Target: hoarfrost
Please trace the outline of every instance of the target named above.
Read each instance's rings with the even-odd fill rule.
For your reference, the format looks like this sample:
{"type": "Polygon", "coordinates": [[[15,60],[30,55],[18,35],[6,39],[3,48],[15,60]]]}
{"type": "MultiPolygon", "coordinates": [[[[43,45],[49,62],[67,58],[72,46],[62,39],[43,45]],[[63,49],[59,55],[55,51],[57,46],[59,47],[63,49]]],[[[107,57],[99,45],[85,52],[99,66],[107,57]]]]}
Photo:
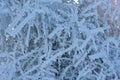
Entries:
{"type": "Polygon", "coordinates": [[[120,80],[120,26],[120,10],[119,12],[120,6],[120,2],[117,0],[59,0],[0,0],[0,80],[120,80]]]}

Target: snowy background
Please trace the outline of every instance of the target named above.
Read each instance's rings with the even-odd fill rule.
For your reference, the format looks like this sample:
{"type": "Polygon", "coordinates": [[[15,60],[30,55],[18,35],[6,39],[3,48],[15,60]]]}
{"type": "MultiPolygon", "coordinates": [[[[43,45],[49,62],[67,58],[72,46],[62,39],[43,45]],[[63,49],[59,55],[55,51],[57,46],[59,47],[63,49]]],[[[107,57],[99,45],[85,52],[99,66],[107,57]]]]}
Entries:
{"type": "Polygon", "coordinates": [[[120,26],[120,4],[119,0],[0,0],[0,80],[120,80],[120,26]]]}

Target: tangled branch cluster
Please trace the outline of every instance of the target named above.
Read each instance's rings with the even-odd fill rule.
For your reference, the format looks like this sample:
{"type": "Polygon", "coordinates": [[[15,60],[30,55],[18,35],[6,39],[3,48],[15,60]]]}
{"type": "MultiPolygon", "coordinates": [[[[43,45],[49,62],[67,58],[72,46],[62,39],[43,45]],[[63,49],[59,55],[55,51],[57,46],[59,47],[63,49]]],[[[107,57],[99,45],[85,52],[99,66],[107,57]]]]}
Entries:
{"type": "MultiPolygon", "coordinates": [[[[79,0],[77,4],[72,0],[62,0],[64,1],[58,0],[0,0],[0,80],[120,80],[120,69],[119,71],[120,64],[120,47],[119,36],[109,36],[109,31],[111,27],[106,18],[101,21],[99,12],[98,7],[103,4],[108,4],[110,0],[79,0]]],[[[109,6],[105,5],[107,6],[102,6],[103,9],[109,8],[109,6]]],[[[115,15],[111,16],[112,17],[115,15]]]]}

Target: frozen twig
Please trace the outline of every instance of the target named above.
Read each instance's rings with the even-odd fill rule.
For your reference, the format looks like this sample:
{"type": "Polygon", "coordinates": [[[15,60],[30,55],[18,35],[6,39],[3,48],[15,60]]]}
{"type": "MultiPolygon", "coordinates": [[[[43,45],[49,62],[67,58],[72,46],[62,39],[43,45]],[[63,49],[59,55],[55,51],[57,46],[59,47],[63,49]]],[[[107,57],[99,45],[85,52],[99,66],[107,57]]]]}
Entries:
{"type": "Polygon", "coordinates": [[[35,16],[35,13],[33,12],[29,14],[17,27],[13,30],[11,31],[13,32],[8,32],[11,36],[15,37],[21,30],[29,20],[35,16]]]}
{"type": "Polygon", "coordinates": [[[31,26],[29,26],[26,39],[25,42],[25,44],[28,48],[29,44],[29,38],[30,34],[31,26]]]}

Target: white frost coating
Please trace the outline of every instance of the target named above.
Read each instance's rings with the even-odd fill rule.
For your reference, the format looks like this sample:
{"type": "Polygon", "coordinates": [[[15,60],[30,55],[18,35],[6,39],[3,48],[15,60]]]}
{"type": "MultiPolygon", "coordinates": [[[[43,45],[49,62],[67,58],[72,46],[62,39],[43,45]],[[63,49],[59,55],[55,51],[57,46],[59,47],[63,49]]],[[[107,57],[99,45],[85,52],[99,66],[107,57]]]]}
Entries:
{"type": "Polygon", "coordinates": [[[90,59],[93,60],[101,58],[105,58],[106,54],[103,52],[102,52],[92,55],[89,56],[90,59]]]}
{"type": "Polygon", "coordinates": [[[89,65],[85,65],[87,66],[81,70],[83,71],[79,71],[79,75],[78,75],[76,80],[80,80],[80,79],[83,75],[84,77],[87,70],[88,72],[87,68],[88,70],[89,65]]]}
{"type": "Polygon", "coordinates": [[[11,36],[15,37],[21,30],[29,20],[35,16],[35,13],[33,12],[29,15],[28,16],[28,17],[23,20],[15,29],[16,30],[11,31],[13,32],[8,32],[11,36]]]}
{"type": "Polygon", "coordinates": [[[120,20],[120,6],[118,5],[114,6],[111,0],[53,0],[11,0],[5,1],[7,0],[1,0],[0,3],[0,80],[120,80],[120,72],[119,68],[120,64],[120,30],[118,26],[120,26],[119,22],[120,20]]]}
{"type": "Polygon", "coordinates": [[[49,34],[48,37],[50,39],[56,34],[60,31],[64,30],[63,29],[63,27],[61,26],[59,26],[49,34]]]}
{"type": "Polygon", "coordinates": [[[31,26],[29,26],[26,39],[25,44],[28,48],[29,45],[29,40],[30,34],[31,26]]]}
{"type": "Polygon", "coordinates": [[[79,4],[79,1],[78,0],[74,0],[76,4],[79,4]]]}
{"type": "Polygon", "coordinates": [[[86,8],[82,13],[84,13],[92,9],[97,7],[99,5],[105,1],[100,0],[102,1],[100,1],[93,3],[95,5],[91,5],[86,8]]]}
{"type": "Polygon", "coordinates": [[[82,62],[80,61],[84,61],[84,60],[87,55],[87,53],[86,53],[81,57],[82,58],[78,60],[74,65],[74,67],[78,67],[78,65],[82,62]]]}
{"type": "Polygon", "coordinates": [[[67,49],[63,51],[59,52],[53,56],[48,60],[44,62],[41,66],[41,68],[42,68],[48,65],[50,62],[55,61],[58,56],[60,56],[66,52],[67,52],[75,48],[76,46],[77,45],[73,45],[71,46],[67,49]]]}
{"type": "Polygon", "coordinates": [[[28,5],[29,1],[28,0],[27,4],[26,2],[24,8],[19,12],[21,13],[18,13],[16,18],[15,18],[11,24],[9,24],[7,30],[6,28],[6,32],[8,32],[8,33],[12,31],[13,29],[14,28],[15,28],[18,23],[18,21],[19,23],[21,19],[24,15],[25,10],[29,9],[28,8],[29,3],[28,5]]]}

